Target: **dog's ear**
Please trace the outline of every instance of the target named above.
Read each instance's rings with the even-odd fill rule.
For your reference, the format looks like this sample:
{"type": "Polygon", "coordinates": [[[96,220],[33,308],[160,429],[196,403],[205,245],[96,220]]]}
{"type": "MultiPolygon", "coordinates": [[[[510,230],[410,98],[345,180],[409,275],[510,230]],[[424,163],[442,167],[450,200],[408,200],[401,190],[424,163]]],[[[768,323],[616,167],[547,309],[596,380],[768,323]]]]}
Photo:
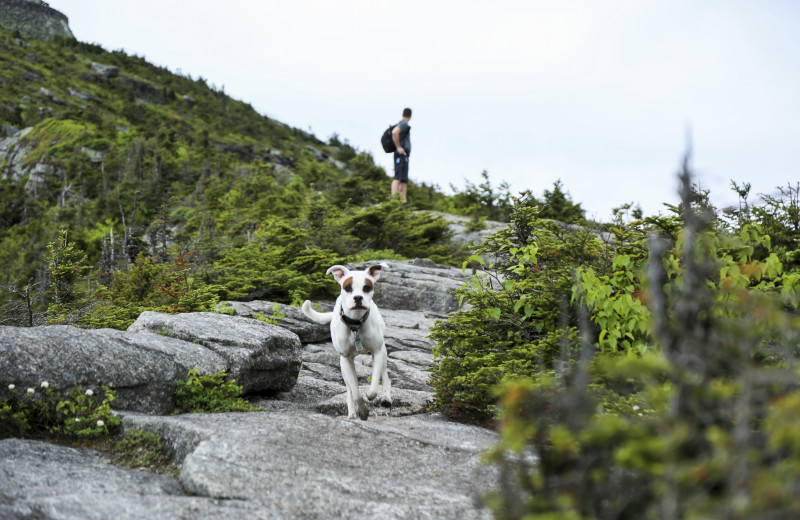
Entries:
{"type": "Polygon", "coordinates": [[[330,274],[332,273],[336,281],[339,282],[345,277],[345,275],[349,273],[349,268],[339,265],[334,265],[327,270],[325,274],[330,274]]]}
{"type": "Polygon", "coordinates": [[[376,280],[378,279],[381,273],[381,269],[388,269],[389,268],[388,264],[381,262],[383,263],[373,265],[368,267],[367,272],[369,276],[376,280]]]}

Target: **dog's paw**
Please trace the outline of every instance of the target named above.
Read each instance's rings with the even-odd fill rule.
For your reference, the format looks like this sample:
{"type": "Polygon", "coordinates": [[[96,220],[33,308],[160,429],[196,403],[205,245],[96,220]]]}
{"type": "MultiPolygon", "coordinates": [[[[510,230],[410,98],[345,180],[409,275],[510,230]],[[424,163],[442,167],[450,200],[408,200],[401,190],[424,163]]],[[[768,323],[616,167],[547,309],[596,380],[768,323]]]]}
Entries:
{"type": "Polygon", "coordinates": [[[365,402],[362,400],[357,403],[357,411],[358,417],[362,420],[366,421],[369,415],[369,411],[367,406],[365,402]]]}

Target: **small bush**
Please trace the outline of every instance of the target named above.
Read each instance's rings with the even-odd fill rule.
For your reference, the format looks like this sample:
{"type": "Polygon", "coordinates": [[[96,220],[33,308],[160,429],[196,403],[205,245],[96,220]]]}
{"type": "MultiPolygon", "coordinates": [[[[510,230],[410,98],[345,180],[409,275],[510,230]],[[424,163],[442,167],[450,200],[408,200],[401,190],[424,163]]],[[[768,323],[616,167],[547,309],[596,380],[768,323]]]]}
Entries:
{"type": "Polygon", "coordinates": [[[86,439],[107,436],[118,428],[121,421],[119,417],[112,415],[110,405],[116,399],[114,391],[104,386],[98,396],[91,388],[84,391],[81,387],[74,388],[65,397],[45,381],[40,384],[39,389],[29,388],[18,397],[19,389],[13,384],[8,386],[13,398],[0,401],[0,438],[13,437],[22,437],[27,435],[46,434],[86,439]]]}
{"type": "Polygon", "coordinates": [[[170,453],[166,450],[160,436],[152,432],[139,429],[132,429],[127,432],[124,438],[115,444],[111,456],[112,462],[129,468],[149,471],[157,473],[167,473],[175,470],[170,453]]]}
{"type": "Polygon", "coordinates": [[[233,411],[255,411],[260,409],[251,405],[241,397],[243,392],[242,387],[235,384],[235,380],[225,380],[226,372],[222,371],[214,374],[200,376],[196,368],[189,371],[187,380],[178,382],[175,392],[176,413],[217,413],[233,411]]]}

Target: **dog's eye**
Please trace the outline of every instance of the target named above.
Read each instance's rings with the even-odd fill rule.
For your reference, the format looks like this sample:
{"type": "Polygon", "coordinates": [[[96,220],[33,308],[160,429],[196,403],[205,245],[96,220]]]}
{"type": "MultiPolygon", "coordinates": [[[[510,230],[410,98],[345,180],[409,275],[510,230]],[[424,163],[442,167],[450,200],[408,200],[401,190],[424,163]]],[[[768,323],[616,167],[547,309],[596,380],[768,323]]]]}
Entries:
{"type": "Polygon", "coordinates": [[[345,287],[344,285],[344,290],[349,293],[353,291],[352,285],[346,285],[345,287]]]}
{"type": "Polygon", "coordinates": [[[371,285],[365,284],[363,288],[363,292],[366,293],[370,292],[372,289],[371,285]]]}

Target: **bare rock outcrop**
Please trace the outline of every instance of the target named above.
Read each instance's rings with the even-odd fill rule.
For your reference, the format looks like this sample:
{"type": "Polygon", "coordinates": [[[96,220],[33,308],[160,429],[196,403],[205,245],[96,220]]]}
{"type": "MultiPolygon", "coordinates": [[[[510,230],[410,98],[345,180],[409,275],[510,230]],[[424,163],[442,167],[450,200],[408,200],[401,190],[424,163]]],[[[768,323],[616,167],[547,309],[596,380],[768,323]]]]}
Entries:
{"type": "Polygon", "coordinates": [[[245,393],[289,390],[295,385],[301,362],[299,337],[289,330],[251,319],[214,313],[203,312],[172,315],[146,311],[128,328],[128,332],[154,332],[185,341],[199,344],[225,359],[227,364],[228,377],[234,379],[238,385],[242,386],[245,393]]]}

